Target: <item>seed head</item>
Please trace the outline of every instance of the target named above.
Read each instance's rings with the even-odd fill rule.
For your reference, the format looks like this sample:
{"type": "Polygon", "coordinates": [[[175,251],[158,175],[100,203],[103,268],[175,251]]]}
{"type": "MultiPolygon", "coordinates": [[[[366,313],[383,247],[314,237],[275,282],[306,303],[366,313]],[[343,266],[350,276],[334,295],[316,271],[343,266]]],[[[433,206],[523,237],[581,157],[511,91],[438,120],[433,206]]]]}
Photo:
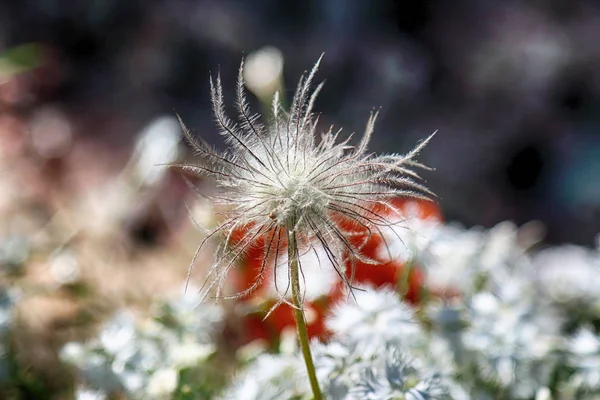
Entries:
{"type": "Polygon", "coordinates": [[[220,296],[225,278],[229,271],[250,247],[259,244],[264,247],[264,262],[255,284],[239,296],[246,294],[257,287],[266,268],[279,263],[288,232],[293,232],[301,252],[315,252],[320,245],[342,279],[350,286],[352,281],[344,273],[347,260],[366,259],[359,253],[364,240],[355,241],[357,230],[369,235],[381,233],[380,228],[391,224],[384,216],[395,210],[386,201],[394,197],[428,198],[434,194],[417,181],[419,177],[412,168],[424,166],[413,159],[430,139],[432,135],[407,154],[376,155],[367,150],[378,112],[371,113],[363,136],[357,145],[350,145],[352,135],[344,140],[337,140],[341,130],[317,133],[318,116],[313,113],[313,107],[323,84],[319,84],[312,90],[313,79],[320,62],[320,58],[310,72],[300,79],[289,110],[284,109],[278,92],[273,97],[270,119],[267,123],[260,122],[260,116],[251,112],[245,96],[242,61],[239,70],[236,94],[237,122],[226,116],[220,75],[210,81],[213,110],[220,134],[224,136],[229,147],[225,152],[218,152],[202,141],[192,136],[182,123],[185,135],[200,157],[195,165],[171,165],[189,173],[212,178],[219,190],[209,197],[222,209],[222,222],[206,238],[222,233],[226,239],[217,248],[215,261],[209,273],[205,290],[216,288],[216,296],[220,296]]]}

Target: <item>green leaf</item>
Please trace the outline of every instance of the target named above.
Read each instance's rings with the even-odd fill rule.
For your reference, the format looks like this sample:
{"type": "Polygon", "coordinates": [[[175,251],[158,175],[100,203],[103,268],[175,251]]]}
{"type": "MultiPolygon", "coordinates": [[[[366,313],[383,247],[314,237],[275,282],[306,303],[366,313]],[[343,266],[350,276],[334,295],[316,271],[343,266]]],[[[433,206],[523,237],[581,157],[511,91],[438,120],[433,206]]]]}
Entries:
{"type": "Polygon", "coordinates": [[[19,73],[33,69],[39,66],[43,63],[43,46],[36,43],[29,43],[6,49],[0,56],[0,77],[9,77],[19,73]]]}

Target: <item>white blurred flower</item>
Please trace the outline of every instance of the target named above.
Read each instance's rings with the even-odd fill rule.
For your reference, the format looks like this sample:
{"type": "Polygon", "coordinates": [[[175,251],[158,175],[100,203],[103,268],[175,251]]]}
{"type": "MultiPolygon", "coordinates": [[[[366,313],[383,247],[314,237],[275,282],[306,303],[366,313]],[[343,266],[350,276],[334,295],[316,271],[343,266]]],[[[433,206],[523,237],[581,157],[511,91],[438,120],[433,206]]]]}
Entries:
{"type": "Polygon", "coordinates": [[[498,224],[488,231],[486,235],[486,241],[481,253],[480,258],[482,264],[488,266],[488,270],[492,271],[497,268],[501,269],[505,264],[505,260],[511,258],[522,255],[525,251],[519,247],[517,241],[517,236],[518,230],[515,224],[511,222],[506,221],[498,224]]]}
{"type": "Polygon", "coordinates": [[[264,101],[269,101],[276,91],[282,88],[284,58],[282,52],[276,48],[269,45],[249,54],[246,59],[243,74],[247,88],[260,99],[264,101]]]}
{"type": "Polygon", "coordinates": [[[54,279],[60,284],[68,284],[76,282],[79,278],[81,274],[81,268],[77,259],[74,253],[70,251],[61,251],[51,257],[50,262],[50,272],[54,279]]]}
{"type": "Polygon", "coordinates": [[[446,399],[449,395],[448,390],[442,382],[440,376],[435,373],[428,373],[420,367],[416,367],[410,359],[396,348],[388,347],[382,359],[368,367],[361,373],[358,382],[350,389],[348,399],[365,400],[396,399],[418,400],[425,399],[446,399]]]}
{"type": "Polygon", "coordinates": [[[155,319],[138,321],[131,312],[124,311],[117,313],[104,327],[96,339],[84,344],[76,343],[67,343],[61,351],[61,359],[76,365],[91,388],[98,389],[107,394],[125,392],[130,399],[166,399],[172,397],[173,391],[177,388],[180,370],[198,366],[215,352],[216,347],[211,338],[223,314],[222,310],[215,305],[197,305],[198,295],[164,303],[156,309],[155,319]]]}
{"type": "Polygon", "coordinates": [[[157,371],[151,376],[147,384],[146,392],[151,399],[171,399],[173,391],[177,388],[178,382],[178,370],[171,368],[165,368],[157,371]]]}
{"type": "Polygon", "coordinates": [[[132,370],[126,370],[118,371],[119,378],[127,392],[131,394],[136,397],[141,398],[143,392],[147,388],[147,384],[148,380],[147,371],[139,371],[134,369],[132,370]]]}
{"type": "Polygon", "coordinates": [[[479,274],[477,258],[481,250],[483,234],[476,230],[465,230],[455,226],[444,225],[440,227],[430,238],[430,242],[420,256],[421,263],[427,268],[427,281],[429,286],[435,289],[453,289],[458,290],[462,293],[472,293],[479,274]]]}
{"type": "Polygon", "coordinates": [[[284,328],[281,332],[281,337],[280,341],[279,350],[282,354],[286,354],[290,355],[295,353],[298,349],[297,330],[293,326],[289,326],[284,328]]]}
{"type": "Polygon", "coordinates": [[[122,311],[114,316],[101,332],[98,338],[101,346],[109,353],[114,355],[118,354],[122,354],[126,351],[129,352],[136,332],[134,315],[130,312],[126,311],[122,311]]]}
{"type": "Polygon", "coordinates": [[[384,260],[388,260],[391,255],[392,260],[397,260],[401,262],[407,262],[415,260],[421,261],[421,259],[441,225],[440,221],[434,218],[425,218],[421,213],[422,210],[416,201],[407,201],[401,208],[397,210],[398,214],[393,213],[388,218],[389,222],[394,225],[386,226],[381,228],[385,243],[378,250],[378,259],[384,260]]]}
{"type": "Polygon", "coordinates": [[[60,354],[61,359],[64,361],[75,364],[82,364],[85,360],[86,355],[86,350],[83,344],[75,342],[69,342],[61,349],[60,354]]]}
{"type": "Polygon", "coordinates": [[[519,296],[526,294],[530,297],[535,296],[534,288],[531,284],[534,271],[524,249],[519,242],[519,231],[514,224],[505,222],[497,225],[488,231],[477,228],[466,230],[458,226],[442,225],[428,233],[429,241],[418,256],[419,264],[426,268],[428,286],[434,289],[443,289],[456,291],[463,296],[471,296],[480,290],[489,290],[502,297],[519,296]]]}
{"type": "MultiPolygon", "coordinates": [[[[330,293],[335,284],[339,281],[339,277],[334,265],[330,262],[327,254],[323,248],[318,247],[300,254],[299,261],[302,271],[302,275],[300,279],[300,288],[305,300],[310,301],[330,293]]],[[[287,253],[281,257],[275,272],[275,279],[269,279],[267,282],[268,291],[276,296],[284,296],[289,299],[291,296],[287,253]]]]}
{"type": "Polygon", "coordinates": [[[351,297],[347,302],[340,304],[333,309],[331,317],[326,321],[328,328],[337,335],[361,346],[359,350],[366,356],[377,349],[391,342],[408,342],[412,337],[425,334],[415,317],[414,311],[408,306],[401,302],[396,293],[388,289],[376,290],[370,289],[365,291],[355,291],[355,300],[351,297]]]}
{"type": "Polygon", "coordinates": [[[277,400],[291,398],[291,393],[284,388],[262,383],[263,382],[247,379],[239,381],[218,399],[223,400],[277,400]]]}
{"type": "Polygon", "coordinates": [[[552,400],[552,395],[551,390],[547,387],[541,387],[537,392],[535,396],[535,400],[552,400]]]}
{"type": "Polygon", "coordinates": [[[491,293],[484,292],[474,295],[468,307],[470,325],[463,334],[463,345],[471,354],[483,378],[497,384],[518,398],[530,398],[538,388],[549,384],[552,370],[557,360],[554,353],[558,343],[558,331],[560,326],[557,320],[543,314],[526,302],[507,303],[491,293]]]}
{"type": "Polygon", "coordinates": [[[265,340],[261,339],[257,339],[239,348],[236,353],[237,359],[243,364],[248,363],[255,359],[268,348],[268,344],[265,340]]]}
{"type": "Polygon", "coordinates": [[[190,213],[195,225],[203,231],[205,230],[210,231],[210,229],[215,227],[218,223],[218,219],[216,213],[213,203],[205,199],[198,197],[191,208],[190,213]]]}
{"type": "Polygon", "coordinates": [[[310,391],[303,362],[297,355],[278,355],[262,354],[252,363],[248,366],[241,376],[236,377],[233,384],[221,397],[224,400],[243,400],[284,399],[300,396],[310,391]]]}
{"type": "Polygon", "coordinates": [[[73,141],[73,128],[71,122],[61,110],[54,106],[45,106],[35,111],[31,118],[30,129],[30,135],[32,147],[43,157],[48,158],[59,158],[65,155],[69,151],[73,141]]]}
{"type": "Polygon", "coordinates": [[[545,249],[533,257],[533,261],[538,277],[540,289],[549,296],[552,300],[563,304],[573,302],[589,304],[593,307],[600,307],[600,260],[600,254],[578,246],[569,245],[545,249]]]}
{"type": "Polygon", "coordinates": [[[107,398],[106,394],[101,391],[96,390],[92,390],[84,388],[77,388],[75,395],[75,400],[106,400],[107,398]]]}
{"type": "Polygon", "coordinates": [[[352,344],[333,341],[327,344],[313,343],[312,347],[317,376],[323,391],[328,394],[328,398],[335,399],[341,399],[346,397],[351,386],[354,378],[369,361],[361,360],[361,355],[352,344]]]}
{"type": "Polygon", "coordinates": [[[151,185],[157,182],[165,174],[165,169],[158,166],[171,163],[178,159],[179,149],[179,145],[181,138],[181,131],[180,126],[176,118],[169,116],[161,116],[151,121],[145,129],[140,133],[135,146],[135,150],[133,158],[134,162],[134,173],[138,181],[144,185],[151,185]]]}
{"type": "Polygon", "coordinates": [[[160,313],[169,317],[176,326],[179,331],[187,333],[194,336],[197,341],[201,343],[206,343],[211,341],[211,336],[218,328],[224,316],[223,308],[216,304],[202,303],[202,298],[197,288],[193,286],[189,286],[186,290],[182,287],[182,295],[176,299],[162,304],[160,313]]]}
{"type": "Polygon", "coordinates": [[[214,353],[216,349],[215,345],[211,344],[200,344],[195,342],[187,341],[187,342],[178,344],[170,350],[170,358],[174,367],[181,369],[193,366],[204,360],[214,353]]]}
{"type": "Polygon", "coordinates": [[[585,390],[596,390],[600,392],[600,335],[593,333],[589,328],[583,328],[576,333],[568,343],[568,349],[570,353],[568,356],[568,364],[572,367],[576,369],[574,374],[571,379],[574,386],[585,390]]]}
{"type": "MultiPolygon", "coordinates": [[[[428,368],[412,359],[410,361],[402,355],[405,349],[393,344],[388,344],[376,341],[376,346],[368,355],[360,349],[366,347],[363,343],[356,343],[336,337],[327,344],[315,342],[311,344],[317,375],[325,397],[331,400],[408,398],[406,399],[442,398],[446,392],[446,379],[434,372],[428,372],[428,368]]],[[[296,375],[303,372],[301,359],[297,356],[282,354],[271,355],[263,354],[245,370],[241,376],[234,379],[233,383],[222,399],[246,400],[296,398],[309,398],[309,387],[296,375]],[[279,397],[270,397],[276,387],[279,391],[279,397]]],[[[461,400],[468,397],[456,397],[461,400]]]]}

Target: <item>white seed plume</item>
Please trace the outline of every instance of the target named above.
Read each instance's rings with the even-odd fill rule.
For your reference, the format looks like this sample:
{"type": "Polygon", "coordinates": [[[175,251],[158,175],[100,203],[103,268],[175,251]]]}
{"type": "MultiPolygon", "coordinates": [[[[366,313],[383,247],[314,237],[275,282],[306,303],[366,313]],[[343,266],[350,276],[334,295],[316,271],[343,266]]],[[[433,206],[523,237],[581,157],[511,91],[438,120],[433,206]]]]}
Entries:
{"type": "Polygon", "coordinates": [[[220,75],[210,81],[213,110],[220,134],[226,138],[229,149],[222,154],[191,135],[182,123],[184,133],[200,157],[199,163],[192,165],[170,165],[186,172],[212,178],[219,191],[209,197],[223,210],[221,224],[208,235],[207,239],[217,234],[223,234],[225,239],[217,249],[215,262],[209,272],[205,286],[206,292],[216,289],[216,296],[220,298],[225,278],[241,256],[262,237],[264,241],[264,259],[261,271],[254,285],[240,295],[247,294],[258,286],[264,270],[269,266],[278,265],[287,244],[287,233],[292,232],[296,239],[300,253],[314,251],[319,246],[325,250],[325,255],[343,280],[351,287],[351,281],[344,276],[345,261],[363,257],[359,254],[360,248],[347,230],[350,224],[368,235],[380,233],[380,227],[392,224],[378,209],[388,207],[387,214],[395,209],[385,201],[394,197],[429,198],[433,194],[417,181],[419,177],[412,169],[416,167],[427,168],[413,160],[433,135],[423,141],[408,154],[375,155],[367,150],[378,112],[370,114],[365,132],[358,145],[350,145],[351,136],[338,142],[339,131],[330,130],[317,134],[318,117],[312,111],[322,84],[311,90],[311,85],[319,64],[320,58],[311,71],[300,79],[289,110],[284,110],[278,93],[273,97],[270,121],[266,125],[258,121],[261,116],[251,113],[245,97],[242,60],[238,76],[236,102],[238,117],[237,123],[226,115],[220,75]],[[247,228],[242,239],[234,240],[233,233],[242,227],[247,228]]]}

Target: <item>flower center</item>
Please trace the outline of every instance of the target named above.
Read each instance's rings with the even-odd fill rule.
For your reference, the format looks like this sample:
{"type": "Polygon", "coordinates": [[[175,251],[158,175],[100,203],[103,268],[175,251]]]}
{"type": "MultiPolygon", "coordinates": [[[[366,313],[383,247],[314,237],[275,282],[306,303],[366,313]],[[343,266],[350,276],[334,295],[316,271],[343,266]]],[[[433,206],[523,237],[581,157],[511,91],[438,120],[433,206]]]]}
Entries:
{"type": "Polygon", "coordinates": [[[326,214],[327,206],[329,201],[327,195],[317,188],[301,179],[295,178],[291,178],[276,190],[276,198],[272,210],[272,214],[279,223],[284,224],[290,221],[304,221],[308,217],[313,219],[319,214],[323,215],[326,214]]]}

